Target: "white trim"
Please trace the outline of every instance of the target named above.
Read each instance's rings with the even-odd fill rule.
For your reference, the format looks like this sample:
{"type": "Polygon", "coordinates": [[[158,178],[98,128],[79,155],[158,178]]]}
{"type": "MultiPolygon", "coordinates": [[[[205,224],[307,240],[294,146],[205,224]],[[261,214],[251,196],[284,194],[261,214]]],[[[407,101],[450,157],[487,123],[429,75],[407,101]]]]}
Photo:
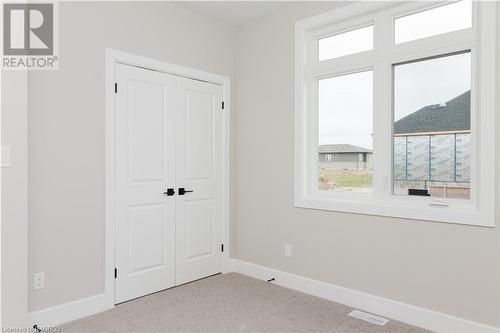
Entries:
{"type": "Polygon", "coordinates": [[[110,303],[106,293],[93,296],[75,301],[59,305],[38,311],[29,313],[28,320],[29,328],[36,324],[39,327],[55,326],[104,311],[113,308],[114,304],[110,303]]]}
{"type": "Polygon", "coordinates": [[[394,28],[394,18],[437,6],[432,3],[371,3],[363,2],[347,6],[297,22],[295,32],[295,81],[295,207],[339,211],[353,213],[493,227],[495,223],[496,144],[494,134],[496,125],[495,104],[496,60],[496,4],[487,2],[473,2],[473,27],[397,44],[393,44],[394,28]],[[472,183],[471,200],[400,196],[392,194],[392,113],[387,111],[392,109],[392,64],[460,52],[471,49],[474,74],[472,81],[471,111],[472,145],[471,178],[472,183]],[[373,194],[327,191],[318,191],[317,120],[317,81],[322,78],[357,72],[373,69],[374,75],[374,124],[373,194]],[[364,26],[367,22],[374,25],[374,50],[322,61],[317,60],[317,40],[322,37],[364,26]],[[438,206],[435,199],[446,203],[438,206]]]}
{"type": "Polygon", "coordinates": [[[494,332],[499,333],[500,329],[479,323],[438,312],[381,297],[323,282],[297,275],[234,259],[232,259],[233,271],[262,280],[266,280],[275,277],[274,283],[288,288],[319,297],[378,315],[437,332],[481,332],[485,333],[494,332]]]}
{"type": "Polygon", "coordinates": [[[114,303],[115,294],[114,285],[115,250],[115,216],[116,212],[115,183],[115,147],[116,143],[115,130],[115,94],[114,90],[115,78],[115,64],[120,63],[144,68],[193,79],[204,81],[220,85],[223,89],[224,108],[223,113],[223,191],[223,239],[224,247],[222,272],[227,272],[231,270],[230,259],[230,195],[230,78],[215,74],[157,60],[112,49],[106,49],[105,68],[106,72],[105,83],[106,104],[105,117],[106,121],[105,128],[106,151],[105,182],[105,287],[104,294],[108,302],[114,303]]]}

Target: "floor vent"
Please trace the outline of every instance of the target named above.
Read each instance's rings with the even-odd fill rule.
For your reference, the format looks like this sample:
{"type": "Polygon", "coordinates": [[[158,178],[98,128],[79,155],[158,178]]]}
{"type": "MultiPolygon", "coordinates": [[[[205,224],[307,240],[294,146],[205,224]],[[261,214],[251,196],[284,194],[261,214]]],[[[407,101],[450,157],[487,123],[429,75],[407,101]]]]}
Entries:
{"type": "Polygon", "coordinates": [[[352,317],[366,321],[379,326],[383,326],[390,320],[375,315],[357,310],[352,310],[348,315],[352,317]]]}

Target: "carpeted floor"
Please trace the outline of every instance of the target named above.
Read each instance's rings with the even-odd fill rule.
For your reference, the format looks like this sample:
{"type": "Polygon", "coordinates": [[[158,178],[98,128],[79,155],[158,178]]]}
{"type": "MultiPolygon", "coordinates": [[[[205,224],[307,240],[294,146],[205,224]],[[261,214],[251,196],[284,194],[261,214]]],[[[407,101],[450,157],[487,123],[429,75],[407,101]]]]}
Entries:
{"type": "Polygon", "coordinates": [[[345,306],[235,273],[231,273],[207,278],[117,305],[114,309],[69,323],[62,326],[62,332],[324,332],[347,333],[421,333],[427,331],[390,320],[383,328],[346,315],[353,309],[345,306]]]}

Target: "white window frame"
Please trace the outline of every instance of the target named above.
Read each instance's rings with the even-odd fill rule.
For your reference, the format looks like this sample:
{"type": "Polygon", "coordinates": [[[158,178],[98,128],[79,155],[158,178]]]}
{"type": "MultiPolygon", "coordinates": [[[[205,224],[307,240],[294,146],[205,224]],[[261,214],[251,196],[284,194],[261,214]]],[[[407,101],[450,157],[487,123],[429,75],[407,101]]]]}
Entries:
{"type": "Polygon", "coordinates": [[[495,138],[496,120],[495,85],[496,79],[496,2],[473,2],[473,27],[398,44],[394,43],[394,19],[427,9],[443,5],[443,3],[420,2],[400,3],[379,3],[361,2],[297,22],[295,33],[295,59],[295,207],[443,222],[485,226],[495,226],[496,144],[495,138]],[[397,196],[392,194],[392,146],[393,64],[460,52],[471,49],[472,68],[471,87],[471,200],[409,196],[397,196]],[[374,101],[373,118],[374,139],[373,144],[373,194],[318,190],[318,130],[317,85],[318,79],[363,71],[373,70],[374,101]],[[333,59],[318,61],[318,39],[374,24],[374,49],[333,59]]]}

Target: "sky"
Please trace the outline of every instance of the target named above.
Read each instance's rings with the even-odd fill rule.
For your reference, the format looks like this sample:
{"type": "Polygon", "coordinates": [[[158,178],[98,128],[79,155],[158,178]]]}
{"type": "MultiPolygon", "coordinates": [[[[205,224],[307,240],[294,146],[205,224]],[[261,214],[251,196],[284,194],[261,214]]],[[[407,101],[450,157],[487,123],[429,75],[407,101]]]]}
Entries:
{"type": "Polygon", "coordinates": [[[471,60],[470,53],[461,54],[395,66],[394,71],[394,118],[396,121],[411,113],[412,113],[427,105],[444,103],[465,92],[471,89],[471,60]]]}
{"type": "MultiPolygon", "coordinates": [[[[365,148],[372,149],[373,117],[373,71],[367,71],[319,80],[319,144],[351,144],[365,148]]],[[[414,112],[427,105],[443,103],[469,90],[471,83],[471,61],[470,52],[433,59],[394,66],[394,120],[396,121],[414,112]]]]}
{"type": "Polygon", "coordinates": [[[372,138],[371,140],[372,126],[373,92],[372,71],[362,72],[325,79],[319,80],[319,144],[351,144],[365,148],[372,149],[372,138]]]}

